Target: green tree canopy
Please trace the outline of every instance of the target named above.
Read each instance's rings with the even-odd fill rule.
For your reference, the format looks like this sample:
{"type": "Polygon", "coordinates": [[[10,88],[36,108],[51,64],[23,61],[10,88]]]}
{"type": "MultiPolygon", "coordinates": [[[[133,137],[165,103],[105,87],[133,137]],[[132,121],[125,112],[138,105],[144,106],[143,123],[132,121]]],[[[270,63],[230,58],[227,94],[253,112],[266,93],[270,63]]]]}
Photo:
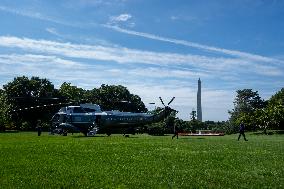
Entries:
{"type": "Polygon", "coordinates": [[[237,94],[234,103],[234,109],[228,112],[231,116],[230,119],[230,123],[235,126],[235,130],[237,131],[237,127],[243,120],[246,124],[248,129],[255,129],[256,121],[253,117],[256,110],[264,108],[266,106],[266,102],[259,96],[258,91],[254,91],[251,89],[245,89],[241,90],[236,90],[237,94]]]}
{"type": "Polygon", "coordinates": [[[83,89],[76,86],[72,86],[71,83],[64,82],[60,87],[58,91],[60,96],[64,98],[69,101],[73,101],[77,103],[79,103],[85,100],[85,93],[87,92],[83,89]]]}
{"type": "Polygon", "coordinates": [[[103,110],[118,110],[123,111],[140,112],[144,112],[148,111],[141,99],[138,95],[131,94],[127,88],[123,86],[119,85],[107,85],[103,84],[100,88],[91,90],[86,93],[86,100],[93,103],[99,104],[103,110]]]}
{"type": "Polygon", "coordinates": [[[11,109],[9,104],[8,101],[7,96],[5,92],[5,91],[0,89],[0,131],[4,131],[7,125],[9,125],[9,124],[11,120],[10,118],[11,118],[9,113],[11,109]]]}
{"type": "Polygon", "coordinates": [[[9,116],[11,117],[10,121],[12,120],[15,124],[17,128],[29,127],[29,129],[33,129],[37,120],[40,119],[47,122],[56,111],[60,108],[59,102],[73,102],[74,104],[85,103],[94,103],[100,105],[103,110],[115,110],[135,112],[146,112],[147,109],[139,96],[131,93],[129,91],[126,87],[119,85],[107,85],[103,84],[99,88],[95,88],[91,90],[85,90],[76,86],[71,85],[71,83],[64,82],[59,89],[55,89],[53,84],[47,79],[42,79],[38,77],[33,77],[29,78],[25,76],[17,77],[12,81],[3,86],[3,90],[0,90],[0,101],[1,105],[0,110],[0,127],[8,121],[9,116]],[[59,106],[54,106],[55,103],[59,106]]]}
{"type": "Polygon", "coordinates": [[[268,128],[279,129],[284,129],[284,88],[283,88],[279,91],[269,99],[268,104],[268,106],[260,111],[257,111],[258,117],[257,116],[258,119],[259,127],[263,129],[265,133],[268,128]]]}
{"type": "Polygon", "coordinates": [[[283,88],[279,91],[269,99],[269,104],[280,104],[284,105],[284,88],[283,88]]]}
{"type": "Polygon", "coordinates": [[[51,117],[46,114],[46,110],[39,108],[34,107],[40,107],[47,104],[51,104],[50,99],[53,95],[55,89],[52,83],[47,79],[42,79],[38,77],[31,77],[31,79],[25,76],[17,77],[12,81],[3,86],[4,91],[10,111],[9,113],[11,117],[17,128],[20,128],[23,122],[27,122],[30,129],[32,129],[37,119],[49,119],[46,117],[51,117]]]}
{"type": "Polygon", "coordinates": [[[54,87],[50,81],[46,79],[41,79],[38,77],[31,77],[31,79],[25,76],[21,76],[23,77],[17,77],[11,82],[10,82],[3,87],[5,91],[8,96],[8,98],[15,98],[19,97],[24,98],[29,98],[33,97],[35,98],[46,97],[51,96],[53,91],[54,91],[54,87]]]}

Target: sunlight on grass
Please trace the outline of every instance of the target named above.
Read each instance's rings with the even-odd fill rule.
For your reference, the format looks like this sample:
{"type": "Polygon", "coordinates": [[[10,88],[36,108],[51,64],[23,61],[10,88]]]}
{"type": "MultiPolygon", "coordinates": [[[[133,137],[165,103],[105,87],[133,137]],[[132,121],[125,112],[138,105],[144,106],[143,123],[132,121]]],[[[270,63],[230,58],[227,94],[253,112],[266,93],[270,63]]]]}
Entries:
{"type": "Polygon", "coordinates": [[[266,136],[248,135],[249,142],[236,141],[237,136],[233,135],[221,137],[182,137],[172,140],[170,136],[156,137],[145,135],[136,135],[126,138],[119,135],[113,135],[109,137],[102,135],[95,137],[82,137],[79,133],[65,137],[59,136],[51,136],[45,133],[40,138],[34,133],[0,133],[0,188],[196,188],[200,187],[211,188],[279,188],[284,187],[284,157],[284,137],[280,135],[266,136]]]}

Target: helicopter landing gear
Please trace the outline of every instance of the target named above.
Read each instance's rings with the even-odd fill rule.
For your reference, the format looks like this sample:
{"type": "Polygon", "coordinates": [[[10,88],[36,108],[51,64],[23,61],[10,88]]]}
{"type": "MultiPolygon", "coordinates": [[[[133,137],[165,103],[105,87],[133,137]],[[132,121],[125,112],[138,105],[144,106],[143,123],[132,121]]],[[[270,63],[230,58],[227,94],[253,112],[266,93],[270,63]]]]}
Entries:
{"type": "Polygon", "coordinates": [[[110,136],[111,134],[111,132],[109,130],[106,134],[108,135],[106,136],[110,136]]]}
{"type": "Polygon", "coordinates": [[[62,136],[67,136],[67,133],[69,133],[65,130],[62,131],[62,136]]]}

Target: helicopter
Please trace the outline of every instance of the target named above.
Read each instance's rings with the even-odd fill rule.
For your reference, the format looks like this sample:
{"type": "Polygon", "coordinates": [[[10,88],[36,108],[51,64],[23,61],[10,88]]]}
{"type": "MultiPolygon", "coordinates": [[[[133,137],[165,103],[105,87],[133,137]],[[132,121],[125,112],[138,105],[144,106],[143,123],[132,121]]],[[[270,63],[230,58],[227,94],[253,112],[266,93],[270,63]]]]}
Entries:
{"type": "Polygon", "coordinates": [[[66,136],[68,132],[80,132],[84,134],[84,136],[92,136],[98,133],[106,133],[109,137],[116,129],[124,129],[127,131],[131,130],[132,134],[134,134],[134,128],[143,127],[148,124],[161,121],[167,117],[173,112],[176,111],[168,106],[174,101],[175,97],[172,98],[166,106],[160,96],[159,98],[164,107],[157,113],[143,113],[123,112],[115,110],[111,111],[102,111],[99,105],[95,104],[88,103],[82,104],[75,106],[70,106],[72,105],[62,107],[51,119],[51,130],[52,134],[56,133],[61,134],[66,136]]]}

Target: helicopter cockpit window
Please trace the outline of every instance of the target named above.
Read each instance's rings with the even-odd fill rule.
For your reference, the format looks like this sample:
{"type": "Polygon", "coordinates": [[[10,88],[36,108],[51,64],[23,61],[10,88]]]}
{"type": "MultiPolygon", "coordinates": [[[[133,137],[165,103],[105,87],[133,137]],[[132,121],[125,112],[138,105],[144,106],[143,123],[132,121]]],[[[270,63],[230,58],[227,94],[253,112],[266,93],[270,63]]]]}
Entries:
{"type": "Polygon", "coordinates": [[[80,107],[74,107],[73,112],[74,113],[87,113],[80,107]]]}
{"type": "Polygon", "coordinates": [[[59,120],[60,116],[57,114],[53,116],[52,119],[53,122],[59,122],[59,120]]]}
{"type": "Polygon", "coordinates": [[[66,111],[66,109],[67,108],[63,107],[58,111],[60,112],[64,112],[65,114],[66,111]]]}

